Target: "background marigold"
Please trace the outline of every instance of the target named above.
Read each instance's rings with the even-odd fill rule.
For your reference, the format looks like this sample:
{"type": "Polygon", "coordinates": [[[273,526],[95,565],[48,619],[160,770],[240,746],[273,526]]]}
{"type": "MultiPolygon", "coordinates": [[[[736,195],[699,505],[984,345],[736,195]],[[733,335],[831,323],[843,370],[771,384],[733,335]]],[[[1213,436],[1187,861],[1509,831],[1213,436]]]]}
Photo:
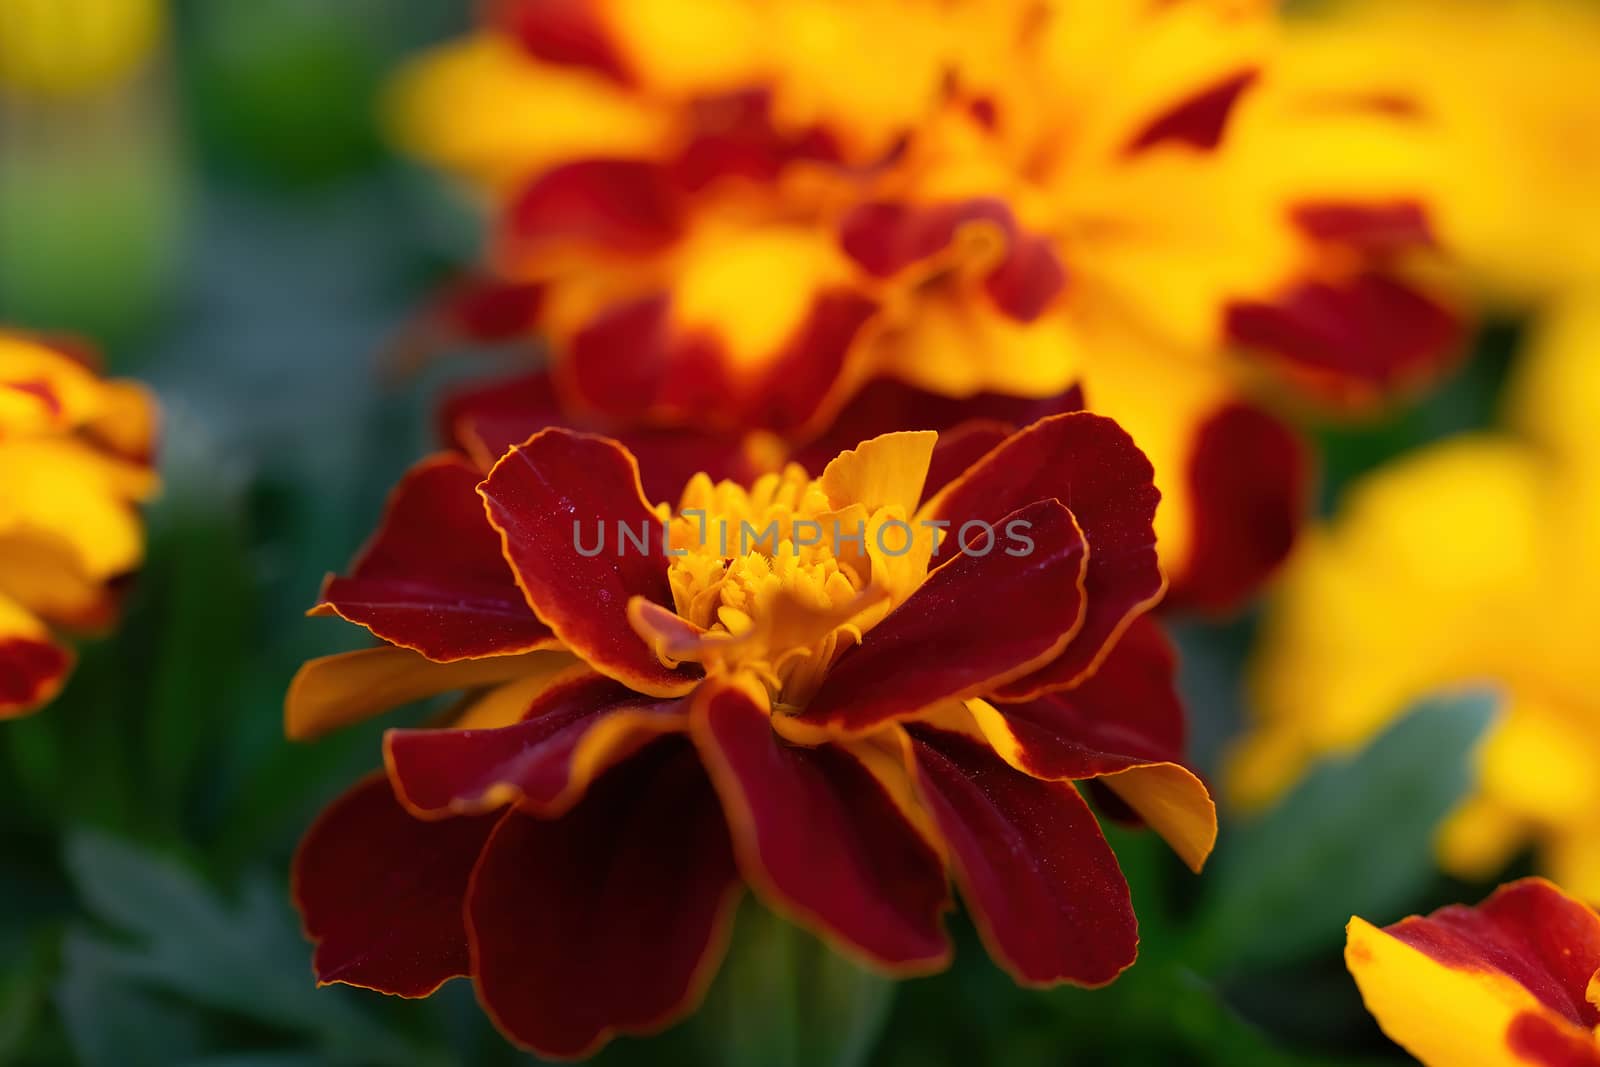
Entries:
{"type": "Polygon", "coordinates": [[[129,382],[102,379],[84,354],[28,336],[0,331],[0,718],[34,711],[58,692],[72,665],[72,653],[49,628],[88,632],[109,625],[115,613],[114,581],[137,568],[143,555],[143,534],[135,505],[153,495],[157,484],[152,464],[156,417],[153,399],[142,387],[129,382]]]}
{"type": "Polygon", "coordinates": [[[506,287],[498,300],[449,301],[457,326],[499,335],[536,331],[551,342],[558,388],[574,419],[753,427],[806,437],[823,428],[857,388],[883,376],[956,398],[986,391],[1041,398],[1082,382],[1093,407],[1125,422],[1150,454],[1169,502],[1159,522],[1164,555],[1180,600],[1212,608],[1236,604],[1281,560],[1303,503],[1302,461],[1291,433],[1241,395],[1266,374],[1341,401],[1366,401],[1430,379],[1458,339],[1453,312],[1411,266],[1433,243],[1425,184],[1387,160],[1417,139],[1409,125],[1363,97],[1358,80],[1341,96],[1304,94],[1280,72],[1272,5],[1209,2],[1060,4],[720,3],[690,18],[679,5],[596,0],[571,4],[491,3],[479,33],[418,62],[395,89],[398,135],[416,153],[472,180],[492,205],[491,273],[506,287]],[[895,41],[895,64],[879,61],[885,40],[895,41]],[[1204,508],[1224,493],[1236,506],[1204,508]]]}

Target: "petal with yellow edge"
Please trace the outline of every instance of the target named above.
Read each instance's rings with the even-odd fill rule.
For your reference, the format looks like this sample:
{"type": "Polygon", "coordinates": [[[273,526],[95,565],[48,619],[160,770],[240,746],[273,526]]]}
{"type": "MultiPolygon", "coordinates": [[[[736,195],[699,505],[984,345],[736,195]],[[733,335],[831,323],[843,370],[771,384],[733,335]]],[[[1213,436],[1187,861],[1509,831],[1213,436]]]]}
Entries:
{"type": "Polygon", "coordinates": [[[292,863],[292,895],[308,937],[317,945],[312,963],[320,983],[345,983],[405,997],[426,997],[449,979],[469,974],[470,962],[462,911],[469,877],[496,822],[493,817],[461,818],[430,823],[414,818],[399,804],[384,776],[375,773],[353,787],[326,809],[303,838],[292,863]]]}
{"type": "Polygon", "coordinates": [[[413,467],[392,493],[378,531],[359,556],[348,576],[329,578],[313,614],[334,613],[393,645],[414,650],[438,662],[517,654],[557,646],[550,629],[531,611],[501,551],[499,535],[489,523],[476,488],[482,476],[473,464],[458,455],[438,455],[413,467]]]}
{"type": "Polygon", "coordinates": [[[472,878],[465,910],[479,1000],[499,1028],[515,1042],[546,1057],[581,1058],[618,1033],[642,1034],[660,1031],[695,1008],[719,966],[742,887],[717,797],[687,740],[669,737],[652,744],[599,779],[576,807],[559,819],[542,820],[512,810],[499,823],[472,878]]]}
{"type": "Polygon", "coordinates": [[[1093,671],[1122,631],[1161,597],[1166,585],[1157,557],[1154,521],[1159,496],[1151,464],[1124,430],[1111,420],[1084,412],[1046,417],[1009,438],[964,475],[942,489],[923,509],[926,517],[950,521],[953,531],[974,520],[996,524],[1007,514],[1034,501],[1056,499],[1069,507],[1089,546],[1084,586],[1088,604],[1080,632],[1058,657],[998,690],[1002,699],[1021,699],[1074,684],[1093,671]]]}
{"type": "Polygon", "coordinates": [[[548,819],[571,808],[600,774],[664,733],[687,731],[689,717],[683,701],[641,696],[610,679],[581,667],[553,684],[531,702],[518,723],[497,728],[444,730],[391,730],[384,739],[385,762],[398,799],[414,816],[431,819],[484,812],[510,804],[548,819]]]}
{"type": "Polygon", "coordinates": [[[982,540],[964,550],[953,547],[961,530],[952,531],[944,550],[951,556],[856,646],[840,657],[799,719],[809,725],[860,734],[894,719],[908,717],[945,701],[983,695],[1056,659],[1075,640],[1085,616],[1085,574],[1093,556],[1085,552],[1084,536],[1072,514],[1056,500],[1041,500],[1004,518],[989,530],[986,550],[982,540]]]}
{"type": "Polygon", "coordinates": [[[596,669],[641,692],[657,696],[681,696],[694,687],[695,668],[666,669],[628,621],[628,601],[635,596],[660,604],[672,604],[661,518],[643,498],[637,460],[613,440],[556,429],[542,431],[502,457],[479,489],[517,580],[534,611],[566,646],[596,669]]]}
{"type": "Polygon", "coordinates": [[[1110,982],[1134,961],[1138,944],[1137,926],[1127,884],[1091,810],[1070,783],[1043,781],[1021,773],[1001,761],[982,741],[928,726],[911,726],[918,790],[948,844],[955,878],[990,954],[1020,982],[1032,985],[1071,984],[1097,986],[1110,982]]]}
{"type": "Polygon", "coordinates": [[[808,748],[789,744],[774,733],[765,694],[735,683],[709,682],[695,700],[692,735],[722,799],[744,876],[771,908],[820,933],[837,948],[880,969],[908,975],[935,971],[946,965],[951,951],[940,919],[950,900],[942,856],[909,819],[893,792],[859,758],[837,743],[808,748]]]}
{"type": "Polygon", "coordinates": [[[1357,917],[1350,921],[1345,959],[1368,1007],[1388,1036],[1430,1067],[1593,1067],[1600,1064],[1600,981],[1600,915],[1543,879],[1529,878],[1503,886],[1477,907],[1451,906],[1380,929],[1357,917]]]}

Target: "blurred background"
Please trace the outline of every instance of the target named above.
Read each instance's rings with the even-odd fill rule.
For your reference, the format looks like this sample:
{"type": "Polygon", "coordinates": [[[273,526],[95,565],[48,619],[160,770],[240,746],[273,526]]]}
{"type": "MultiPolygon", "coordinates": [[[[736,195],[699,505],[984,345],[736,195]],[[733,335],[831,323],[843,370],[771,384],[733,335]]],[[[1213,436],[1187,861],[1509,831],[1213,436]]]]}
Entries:
{"type": "MultiPolygon", "coordinates": [[[[307,947],[287,902],[286,871],[296,840],[320,806],[374,762],[384,721],[297,746],[283,741],[280,703],[289,678],[304,659],[356,646],[355,629],[303,619],[325,571],[343,566],[367,533],[398,473],[432,446],[427,402],[446,379],[486,371],[486,362],[466,359],[397,374],[393,346],[427,293],[478,249],[480,221],[438,178],[392,155],[378,117],[385,78],[401,58],[468,25],[467,4],[393,0],[0,0],[0,323],[93,341],[113,372],[150,382],[164,405],[163,495],[149,511],[150,549],[115,636],[82,645],[80,668],[50,711],[0,729],[0,1064],[470,1064],[524,1062],[484,1021],[460,981],[425,1003],[313,986],[307,947]]],[[[747,904],[735,950],[703,1013],[659,1040],[616,1042],[599,1062],[760,1064],[871,1063],[1377,1064],[1401,1059],[1366,1015],[1341,960],[1343,923],[1353,911],[1381,921],[1483,893],[1435,873],[1432,828],[1466,788],[1466,755],[1490,719],[1490,699],[1470,695],[1407,717],[1358,757],[1321,768],[1263,818],[1225,821],[1220,851],[1203,878],[1191,878],[1155,839],[1113,831],[1141,919],[1141,962],[1108,991],[1021,991],[997,970],[959,917],[957,963],[948,974],[891,986],[864,974],[747,904]]],[[[1500,389],[1519,345],[1520,323],[1505,319],[1484,328],[1471,355],[1439,390],[1353,425],[1308,427],[1321,449],[1320,511],[1331,514],[1354,478],[1415,447],[1493,422],[1500,389]]],[[[1179,622],[1196,762],[1213,774],[1243,715],[1242,667],[1257,622],[1179,622]]]]}

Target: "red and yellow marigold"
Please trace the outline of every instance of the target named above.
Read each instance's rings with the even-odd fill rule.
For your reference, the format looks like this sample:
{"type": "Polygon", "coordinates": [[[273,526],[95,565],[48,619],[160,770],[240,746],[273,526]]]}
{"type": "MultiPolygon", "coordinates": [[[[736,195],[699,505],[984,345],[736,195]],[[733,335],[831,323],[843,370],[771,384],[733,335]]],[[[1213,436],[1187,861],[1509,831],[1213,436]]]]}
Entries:
{"type": "Polygon", "coordinates": [[[70,670],[74,655],[53,630],[90,631],[109,625],[116,610],[115,581],[135,569],[143,558],[143,533],[136,506],[157,487],[151,459],[157,420],[153,399],[141,386],[102,378],[81,353],[25,335],[0,331],[0,719],[35,710],[56,695],[70,670]]]}
{"type": "Polygon", "coordinates": [[[480,31],[418,62],[395,92],[400,138],[419,155],[471,180],[495,215],[488,266],[496,288],[455,294],[446,317],[482,335],[538,334],[550,342],[562,405],[576,417],[627,426],[691,423],[805,438],[822,431],[863,384],[888,377],[951,398],[987,392],[1043,399],[1082,381],[1092,406],[1128,426],[1155,463],[1163,493],[1162,552],[1181,599],[1211,607],[1238,600],[1283,556],[1289,538],[1270,534],[1298,518],[1301,462],[1291,433],[1241,396],[1254,380],[1271,376],[1336,400],[1365,399],[1426,379],[1455,339],[1454,315],[1420,282],[1412,261],[1432,244],[1425,189],[1402,164],[1415,122],[1363,92],[1301,94],[1278,67],[1274,4],[1233,0],[1046,2],[727,0],[705,5],[648,0],[501,0],[488,4],[480,31]],[[1198,513],[1217,490],[1238,496],[1242,506],[1198,513]]]}
{"type": "Polygon", "coordinates": [[[1492,878],[1523,848],[1536,848],[1541,870],[1584,899],[1600,899],[1600,777],[1600,660],[1594,655],[1594,606],[1600,594],[1600,438],[1600,299],[1571,300],[1540,325],[1507,386],[1507,430],[1463,435],[1403,457],[1354,485],[1334,521],[1306,533],[1264,622],[1253,673],[1254,723],[1234,753],[1228,777],[1233,794],[1246,805],[1266,804],[1294,782],[1316,758],[1357,749],[1420,700],[1453,688],[1490,686],[1503,696],[1500,715],[1477,752],[1477,785],[1440,831],[1440,857],[1447,870],[1464,877],[1492,878]]]}
{"type": "Polygon", "coordinates": [[[1449,906],[1425,917],[1413,916],[1380,930],[1358,916],[1349,923],[1346,960],[1368,1007],[1387,1035],[1429,1067],[1600,1067],[1600,916],[1589,906],[1566,895],[1548,881],[1530,878],[1503,886],[1477,907],[1449,906]]]}
{"type": "Polygon", "coordinates": [[[542,430],[483,470],[468,457],[441,454],[415,467],[394,493],[380,530],[346,576],[329,579],[317,610],[367,627],[383,645],[306,664],[287,697],[287,731],[304,738],[428,695],[461,692],[445,723],[385,735],[385,768],[334,803],[306,836],[295,863],[295,890],[321,978],[419,997],[455,976],[471,976],[484,1007],[511,1039],[547,1055],[582,1056],[616,1033],[652,1032],[690,1011],[718,965],[741,886],[853,957],[894,975],[940,970],[951,953],[942,925],[954,879],[993,957],[1022,983],[1107,983],[1134,960],[1138,935],[1125,881],[1076,782],[1084,781],[1122,816],[1149,824],[1198,868],[1215,839],[1214,810],[1205,785],[1182,764],[1183,716],[1173,689],[1173,653],[1147,612],[1164,590],[1152,526],[1158,498],[1148,461],[1113,422],[1092,414],[1054,414],[974,450],[970,433],[897,432],[866,440],[811,474],[797,463],[742,483],[693,475],[670,506],[650,503],[636,458],[615,440],[559,428],[542,430]]]}

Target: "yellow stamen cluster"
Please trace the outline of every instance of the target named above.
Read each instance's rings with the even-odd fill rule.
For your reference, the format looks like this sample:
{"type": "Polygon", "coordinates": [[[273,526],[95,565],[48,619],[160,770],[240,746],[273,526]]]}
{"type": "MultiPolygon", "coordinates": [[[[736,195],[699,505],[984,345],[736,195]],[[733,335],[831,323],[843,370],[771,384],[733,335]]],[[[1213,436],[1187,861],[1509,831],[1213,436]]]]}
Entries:
{"type": "Polygon", "coordinates": [[[677,614],[708,633],[700,651],[709,670],[746,670],[760,678],[779,706],[799,706],[808,698],[838,654],[862,636],[861,618],[872,568],[859,539],[849,540],[866,516],[860,507],[834,511],[819,484],[793,463],[780,472],[763,475],[748,488],[729,482],[714,483],[702,473],[689,482],[670,526],[669,578],[677,614]]]}

